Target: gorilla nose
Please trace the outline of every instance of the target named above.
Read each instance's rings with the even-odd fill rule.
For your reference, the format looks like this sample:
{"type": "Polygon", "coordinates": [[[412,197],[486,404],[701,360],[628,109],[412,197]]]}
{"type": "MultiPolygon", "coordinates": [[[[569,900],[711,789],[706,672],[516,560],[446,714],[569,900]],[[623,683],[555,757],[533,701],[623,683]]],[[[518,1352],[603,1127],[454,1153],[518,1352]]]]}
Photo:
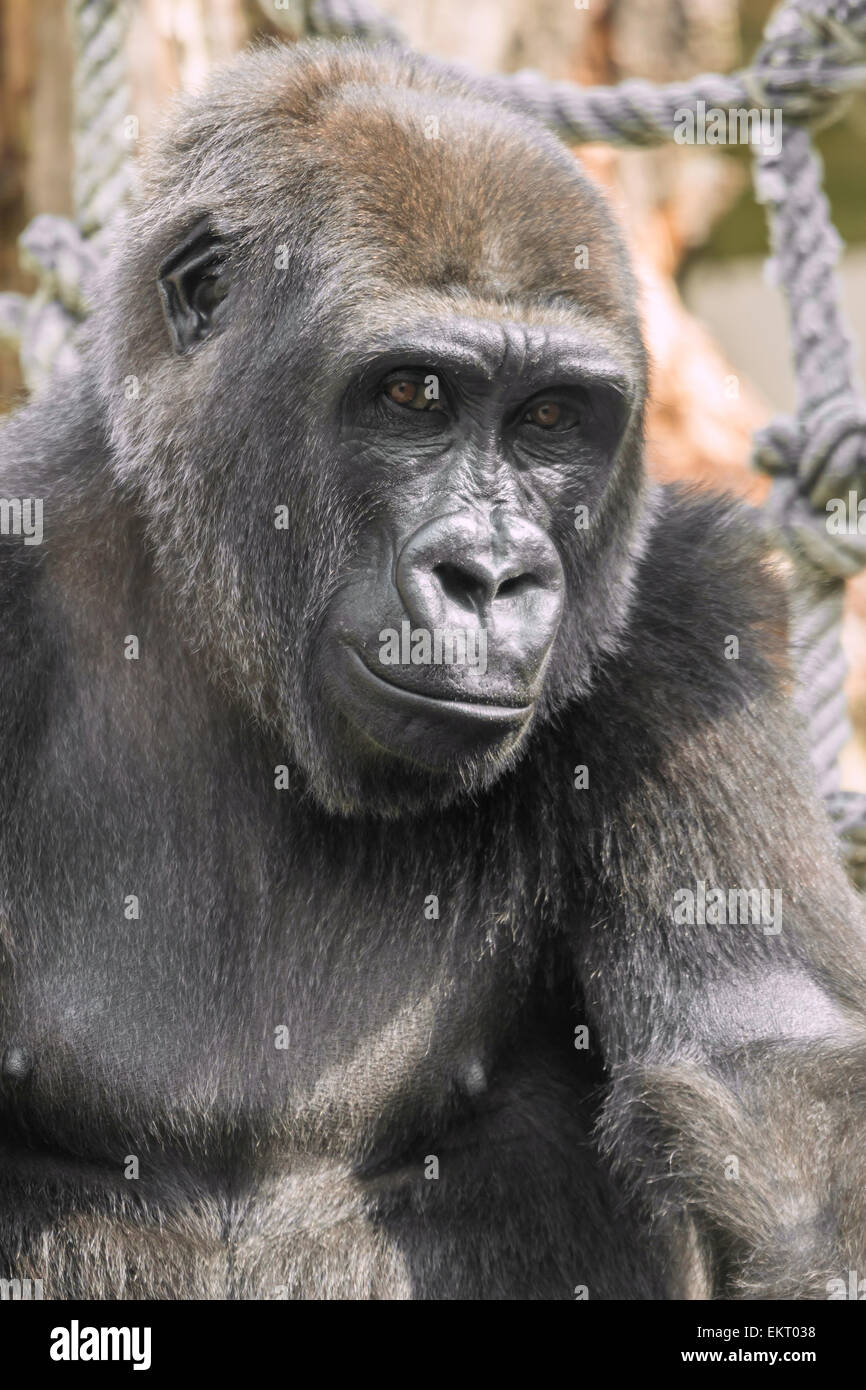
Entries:
{"type": "Polygon", "coordinates": [[[526,673],[539,666],[556,633],[562,606],[564,579],[558,553],[546,533],[528,519],[501,512],[485,515],[469,510],[436,518],[420,527],[407,541],[398,558],[396,576],[398,590],[412,623],[430,629],[486,628],[491,639],[490,660],[519,665],[526,673]]]}

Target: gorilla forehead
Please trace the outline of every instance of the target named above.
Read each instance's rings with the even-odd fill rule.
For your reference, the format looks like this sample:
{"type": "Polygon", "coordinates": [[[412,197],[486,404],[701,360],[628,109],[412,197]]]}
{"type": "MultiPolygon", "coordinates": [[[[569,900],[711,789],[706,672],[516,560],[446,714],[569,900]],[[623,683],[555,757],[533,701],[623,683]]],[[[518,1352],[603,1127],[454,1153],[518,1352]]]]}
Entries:
{"type": "Polygon", "coordinates": [[[572,157],[544,135],[502,110],[475,100],[431,98],[428,92],[378,87],[338,95],[315,139],[327,174],[342,192],[342,229],[351,238],[360,240],[373,266],[391,283],[438,288],[463,287],[486,298],[515,297],[544,300],[567,295],[609,314],[619,310],[622,260],[616,237],[572,157]],[[591,268],[588,272],[575,267],[576,245],[586,245],[591,268]]]}
{"type": "Polygon", "coordinates": [[[627,260],[609,212],[572,157],[540,124],[485,98],[483,85],[437,61],[352,44],[314,44],[258,50],[219,70],[204,93],[180,103],[177,118],[150,153],[143,183],[143,204],[158,212],[157,241],[173,236],[186,219],[205,211],[226,235],[243,239],[248,254],[258,244],[272,269],[274,243],[302,239],[305,257],[320,256],[323,274],[330,264],[357,268],[356,286],[379,277],[390,286],[462,287],[485,298],[549,301],[562,296],[633,328],[633,304],[627,260]],[[575,268],[576,247],[587,247],[588,269],[575,268]]]}

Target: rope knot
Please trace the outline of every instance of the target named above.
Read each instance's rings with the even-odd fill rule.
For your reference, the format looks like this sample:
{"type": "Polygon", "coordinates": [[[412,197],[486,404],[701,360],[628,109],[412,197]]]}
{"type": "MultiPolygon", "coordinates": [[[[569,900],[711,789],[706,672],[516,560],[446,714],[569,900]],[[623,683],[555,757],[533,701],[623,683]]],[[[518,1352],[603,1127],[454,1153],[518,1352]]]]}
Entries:
{"type": "Polygon", "coordinates": [[[796,478],[786,475],[778,475],[774,479],[768,496],[757,517],[761,525],[783,549],[799,562],[804,562],[821,577],[830,581],[841,582],[853,577],[866,567],[866,516],[860,517],[856,492],[834,500],[838,505],[829,504],[823,511],[816,510],[810,498],[804,495],[796,478]]]}
{"type": "Polygon", "coordinates": [[[852,576],[866,565],[866,514],[860,531],[859,499],[866,479],[866,403],[850,394],[824,402],[804,420],[781,416],[756,433],[753,464],[774,477],[766,508],[766,522],[791,552],[804,557],[830,577],[841,580],[852,576]]]}
{"type": "Polygon", "coordinates": [[[862,488],[866,474],[866,402],[852,394],[827,400],[806,419],[804,445],[799,466],[800,478],[814,505],[821,506],[841,491],[862,488]]]}
{"type": "Polygon", "coordinates": [[[765,29],[763,42],[755,56],[751,69],[741,75],[758,105],[784,108],[786,116],[799,123],[816,127],[836,118],[852,93],[866,82],[866,6],[861,0],[788,0],[771,17],[765,29]]]}
{"type": "Polygon", "coordinates": [[[803,421],[786,416],[775,419],[756,433],[754,442],[753,465],[771,475],[783,474],[796,478],[801,491],[818,508],[823,508],[827,501],[843,490],[859,489],[866,479],[866,401],[847,393],[821,403],[803,421]]]}

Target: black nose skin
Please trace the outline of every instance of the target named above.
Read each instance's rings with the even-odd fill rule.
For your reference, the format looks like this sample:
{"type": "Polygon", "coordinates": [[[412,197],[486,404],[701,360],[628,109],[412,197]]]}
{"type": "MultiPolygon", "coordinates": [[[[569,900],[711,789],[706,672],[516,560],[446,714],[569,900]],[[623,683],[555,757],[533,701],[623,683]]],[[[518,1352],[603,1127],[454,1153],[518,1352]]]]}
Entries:
{"type": "Polygon", "coordinates": [[[523,517],[503,512],[488,514],[468,509],[436,518],[422,525],[406,542],[398,558],[396,576],[398,590],[412,626],[429,630],[482,628],[488,633],[488,664],[529,684],[541,667],[555,635],[561,615],[564,585],[562,566],[553,543],[540,527],[523,517]]]}

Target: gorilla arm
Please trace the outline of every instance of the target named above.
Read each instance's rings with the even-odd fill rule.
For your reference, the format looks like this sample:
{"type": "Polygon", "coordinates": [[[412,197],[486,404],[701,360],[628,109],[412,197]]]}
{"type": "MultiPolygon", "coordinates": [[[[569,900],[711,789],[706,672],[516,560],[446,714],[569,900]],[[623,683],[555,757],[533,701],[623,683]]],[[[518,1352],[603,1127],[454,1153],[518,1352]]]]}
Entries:
{"type": "Polygon", "coordinates": [[[667,708],[668,737],[642,756],[629,778],[621,754],[607,774],[611,809],[615,783],[631,785],[613,814],[602,811],[594,858],[602,887],[577,947],[581,987],[612,1081],[602,1121],[601,1140],[621,1176],[667,1232],[692,1228],[702,1256],[702,1284],[715,1298],[822,1298],[848,1284],[850,1270],[866,1273],[866,936],[860,902],[844,877],[787,702],[766,694],[671,736],[678,715],[667,708]],[[741,892],[763,888],[772,910],[754,922],[741,892]]]}

